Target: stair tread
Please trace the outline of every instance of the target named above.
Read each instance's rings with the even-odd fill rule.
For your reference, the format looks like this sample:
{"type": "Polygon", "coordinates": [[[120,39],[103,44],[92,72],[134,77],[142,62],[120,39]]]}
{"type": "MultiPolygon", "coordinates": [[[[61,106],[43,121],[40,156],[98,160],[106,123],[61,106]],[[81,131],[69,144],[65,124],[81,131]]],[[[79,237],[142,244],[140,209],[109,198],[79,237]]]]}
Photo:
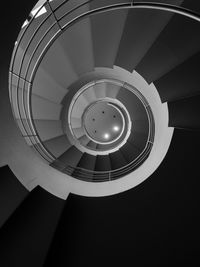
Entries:
{"type": "Polygon", "coordinates": [[[50,246],[65,203],[66,202],[52,195],[41,188],[37,186],[29,195],[9,219],[5,225],[1,229],[1,235],[0,246],[2,254],[0,260],[1,266],[16,266],[14,265],[25,266],[29,261],[29,266],[42,266],[43,264],[50,246]],[[33,253],[38,256],[32,257],[33,253]]]}
{"type": "Polygon", "coordinates": [[[28,190],[21,184],[12,172],[8,165],[0,168],[1,173],[0,182],[0,227],[4,226],[3,225],[6,221],[29,194],[28,190]]]}
{"type": "Polygon", "coordinates": [[[149,83],[153,82],[160,78],[165,74],[199,51],[200,41],[200,27],[199,22],[196,21],[181,15],[175,14],[171,20],[145,55],[139,64],[136,69],[147,81],[149,83]]]}

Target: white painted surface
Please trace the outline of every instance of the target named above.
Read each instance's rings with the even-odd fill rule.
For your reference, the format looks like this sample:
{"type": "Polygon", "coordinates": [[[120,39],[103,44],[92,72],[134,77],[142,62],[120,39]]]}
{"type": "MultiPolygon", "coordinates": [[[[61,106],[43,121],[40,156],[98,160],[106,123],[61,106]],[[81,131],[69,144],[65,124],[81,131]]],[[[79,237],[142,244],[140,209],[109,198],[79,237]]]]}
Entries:
{"type": "MultiPolygon", "coordinates": [[[[173,133],[173,128],[168,128],[168,111],[167,104],[162,104],[154,84],[148,85],[140,75],[135,72],[132,74],[117,67],[113,70],[108,70],[119,78],[123,79],[134,86],[145,96],[151,107],[154,115],[155,123],[155,141],[150,155],[143,165],[142,165],[132,173],[118,180],[101,183],[93,183],[81,181],[68,176],[47,165],[47,163],[40,158],[30,147],[29,148],[14,124],[12,126],[13,129],[11,138],[14,138],[15,142],[12,142],[12,147],[8,148],[10,152],[8,160],[9,166],[21,182],[28,190],[32,190],[35,186],[39,185],[51,193],[65,200],[70,192],[80,195],[89,196],[106,196],[122,192],[136,186],[148,178],[156,170],[163,160],[169,147],[173,133]]],[[[108,71],[104,69],[103,71],[108,71]]]]}

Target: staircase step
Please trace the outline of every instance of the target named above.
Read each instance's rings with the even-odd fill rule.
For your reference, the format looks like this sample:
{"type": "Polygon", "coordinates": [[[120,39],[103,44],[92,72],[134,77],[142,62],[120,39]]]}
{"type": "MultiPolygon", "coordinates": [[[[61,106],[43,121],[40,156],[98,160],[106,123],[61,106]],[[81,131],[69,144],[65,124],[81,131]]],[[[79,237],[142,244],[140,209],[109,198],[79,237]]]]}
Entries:
{"type": "Polygon", "coordinates": [[[117,95],[117,99],[122,102],[127,109],[133,122],[136,120],[142,120],[147,119],[147,116],[146,111],[144,106],[137,96],[129,90],[125,89],[122,88],[117,95]]]}
{"type": "Polygon", "coordinates": [[[59,161],[67,167],[68,166],[72,167],[76,167],[81,158],[83,154],[84,153],[80,151],[74,146],[72,146],[57,159],[59,161]]]}
{"type": "Polygon", "coordinates": [[[62,105],[51,102],[50,101],[35,95],[33,95],[31,96],[32,108],[32,115],[34,120],[59,120],[62,107],[62,105]]]}
{"type": "MultiPolygon", "coordinates": [[[[116,56],[120,42],[124,27],[124,26],[128,12],[126,9],[122,10],[117,10],[110,12],[105,12],[92,16],[91,15],[92,35],[94,52],[95,62],[95,67],[106,67],[111,68],[113,67],[116,56]]],[[[110,5],[110,0],[109,3],[110,5]]]]}
{"type": "Polygon", "coordinates": [[[128,142],[124,145],[124,146],[120,148],[120,150],[122,153],[128,164],[129,163],[133,161],[138,157],[141,152],[141,150],[137,148],[138,147],[128,142]]]}
{"type": "Polygon", "coordinates": [[[199,118],[200,114],[200,104],[199,106],[200,100],[200,95],[196,96],[177,101],[171,102],[168,103],[169,113],[169,126],[177,128],[179,128],[191,130],[200,130],[200,122],[199,118]]]}
{"type": "Polygon", "coordinates": [[[63,88],[67,89],[68,87],[78,79],[78,76],[68,55],[64,48],[63,48],[60,43],[58,38],[52,45],[47,52],[41,62],[40,67],[41,68],[57,83],[63,88]]]}
{"type": "Polygon", "coordinates": [[[165,27],[172,17],[172,13],[150,9],[130,9],[128,15],[124,30],[120,44],[118,53],[116,58],[115,65],[123,68],[131,72],[134,70],[144,56],[155,41],[156,39],[165,27]]]}
{"type": "Polygon", "coordinates": [[[77,166],[77,167],[93,171],[95,168],[96,158],[97,157],[86,153],[84,153],[77,166]]]}
{"type": "Polygon", "coordinates": [[[58,157],[62,155],[65,151],[69,149],[72,145],[67,138],[66,135],[62,135],[49,140],[43,142],[44,145],[47,149],[49,151],[56,157],[58,157]]]}
{"type": "Polygon", "coordinates": [[[198,66],[200,61],[200,53],[198,53],[193,56],[172,70],[155,82],[155,85],[160,95],[162,102],[174,101],[200,93],[200,87],[199,89],[200,79],[199,70],[198,66]]]}
{"type": "Polygon", "coordinates": [[[61,102],[67,93],[68,92],[66,87],[65,87],[57,81],[48,73],[43,68],[39,67],[34,78],[33,84],[32,87],[32,94],[35,94],[56,103],[61,103],[61,102]]]}
{"type": "Polygon", "coordinates": [[[112,170],[115,170],[119,168],[123,167],[127,165],[127,161],[124,156],[121,152],[120,150],[118,151],[117,151],[113,153],[112,152],[109,156],[110,158],[111,166],[112,170]]]}
{"type": "Polygon", "coordinates": [[[44,141],[63,135],[63,132],[61,122],[60,120],[34,120],[35,127],[38,134],[41,140],[44,141]]]}
{"type": "Polygon", "coordinates": [[[190,57],[199,51],[200,43],[200,27],[199,22],[195,21],[182,15],[175,14],[169,23],[164,29],[157,39],[143,58],[139,65],[137,66],[136,71],[146,79],[148,83],[154,82],[159,79],[168,72],[174,68],[182,63],[190,57]]]}
{"type": "Polygon", "coordinates": [[[79,76],[85,73],[93,71],[94,67],[93,47],[92,42],[91,26],[89,18],[85,18],[73,25],[65,31],[65,33],[61,35],[58,39],[58,42],[61,44],[69,58],[71,63],[73,66],[73,68],[78,76],[79,76]]]}
{"type": "Polygon", "coordinates": [[[1,238],[0,243],[1,252],[0,263],[1,266],[20,266],[24,267],[28,265],[29,267],[43,266],[46,256],[50,246],[59,220],[65,203],[66,202],[52,195],[41,188],[37,186],[29,195],[9,219],[0,231],[1,238]]]}
{"type": "Polygon", "coordinates": [[[5,166],[1,168],[0,169],[0,174],[1,172],[0,181],[0,229],[6,221],[12,214],[28,195],[28,191],[18,180],[12,172],[9,166],[5,166]]]}
{"type": "Polygon", "coordinates": [[[111,169],[111,164],[110,160],[109,155],[97,155],[96,160],[95,171],[110,171],[111,169]]]}
{"type": "Polygon", "coordinates": [[[104,99],[106,96],[106,85],[103,81],[103,83],[96,83],[93,88],[94,88],[94,92],[96,96],[97,99],[104,99]]]}

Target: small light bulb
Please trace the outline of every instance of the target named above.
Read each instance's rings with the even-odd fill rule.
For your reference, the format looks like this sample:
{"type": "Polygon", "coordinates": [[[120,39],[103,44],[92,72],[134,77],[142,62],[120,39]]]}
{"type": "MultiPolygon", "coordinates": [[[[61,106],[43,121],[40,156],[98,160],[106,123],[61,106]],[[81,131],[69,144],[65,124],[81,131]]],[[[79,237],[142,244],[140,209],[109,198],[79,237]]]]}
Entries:
{"type": "Polygon", "coordinates": [[[115,132],[119,131],[119,126],[114,126],[113,129],[115,132]]]}
{"type": "Polygon", "coordinates": [[[110,135],[107,133],[105,133],[104,136],[105,139],[109,139],[110,135]]]}

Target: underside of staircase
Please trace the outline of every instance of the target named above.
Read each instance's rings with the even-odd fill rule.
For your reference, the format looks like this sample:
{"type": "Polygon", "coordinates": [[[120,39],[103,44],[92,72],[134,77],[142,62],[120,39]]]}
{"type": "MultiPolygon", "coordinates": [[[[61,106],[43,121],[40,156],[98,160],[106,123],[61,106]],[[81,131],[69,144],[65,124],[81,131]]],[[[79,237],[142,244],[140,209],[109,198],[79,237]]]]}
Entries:
{"type": "MultiPolygon", "coordinates": [[[[1,22],[2,28],[0,67],[0,239],[0,267],[20,266],[24,267],[105,266],[200,266],[199,257],[200,225],[199,210],[200,196],[199,192],[200,110],[199,66],[200,54],[200,23],[190,18],[164,11],[128,9],[113,12],[112,21],[107,13],[93,15],[75,24],[67,34],[59,37],[48,51],[37,71],[32,87],[32,111],[34,125],[44,146],[53,158],[43,176],[48,177],[49,172],[55,173],[60,172],[63,179],[71,179],[69,191],[61,190],[54,194],[53,177],[49,190],[45,190],[44,180],[39,184],[37,174],[42,172],[45,161],[32,151],[35,144],[27,145],[33,138],[20,132],[17,119],[12,112],[9,96],[9,71],[13,48],[22,25],[35,4],[35,0],[6,2],[2,10],[1,22]],[[174,129],[171,143],[163,161],[145,182],[139,184],[133,188],[115,195],[107,193],[94,197],[91,192],[84,195],[74,189],[78,183],[85,185],[92,182],[92,188],[103,187],[104,182],[117,182],[137,167],[131,169],[121,175],[121,170],[140,155],[147,143],[154,144],[153,131],[151,136],[145,137],[148,126],[146,118],[145,107],[139,105],[136,98],[132,106],[132,95],[126,92],[123,86],[116,85],[115,73],[107,70],[116,66],[116,74],[120,67],[131,73],[137,72],[146,80],[148,85],[154,84],[162,103],[168,107],[168,128],[174,129]],[[134,122],[135,130],[128,136],[126,145],[113,152],[113,147],[108,143],[106,147],[98,139],[90,140],[81,127],[80,120],[80,110],[85,108],[91,101],[98,101],[107,97],[116,111],[115,103],[122,102],[130,115],[141,114],[134,122]],[[76,99],[79,108],[70,105],[72,117],[72,129],[65,129],[64,134],[61,125],[64,115],[60,116],[65,98],[74,100],[74,91],[85,84],[90,84],[94,79],[99,81],[76,99]],[[72,131],[80,143],[80,150],[71,136],[72,131]],[[53,64],[61,64],[58,71],[53,64]],[[31,158],[33,168],[27,166],[31,158]],[[42,165],[35,169],[40,159],[42,165]],[[99,28],[104,28],[100,37],[99,28]],[[101,91],[96,90],[95,86],[100,87],[101,91]],[[132,28],[133,24],[141,27],[132,28]],[[44,90],[37,90],[42,85],[44,90]],[[69,170],[68,165],[74,167],[69,170]]],[[[171,1],[125,1],[138,5],[163,4],[176,6],[178,11],[183,10],[192,16],[200,17],[200,4],[197,0],[171,1]]],[[[94,1],[83,6],[82,12],[87,12],[88,8],[97,9],[103,6],[116,4],[116,0],[94,1]]],[[[28,73],[25,78],[15,73],[15,77],[29,86],[28,73]]],[[[48,3],[52,9],[56,8],[57,3],[66,1],[53,0],[48,3]]],[[[62,26],[61,13],[55,11],[55,17],[62,26]]],[[[141,165],[150,154],[151,149],[141,161],[141,165]]],[[[82,1],[68,0],[79,5],[82,1]]],[[[106,101],[102,106],[108,109],[106,101]]]]}

